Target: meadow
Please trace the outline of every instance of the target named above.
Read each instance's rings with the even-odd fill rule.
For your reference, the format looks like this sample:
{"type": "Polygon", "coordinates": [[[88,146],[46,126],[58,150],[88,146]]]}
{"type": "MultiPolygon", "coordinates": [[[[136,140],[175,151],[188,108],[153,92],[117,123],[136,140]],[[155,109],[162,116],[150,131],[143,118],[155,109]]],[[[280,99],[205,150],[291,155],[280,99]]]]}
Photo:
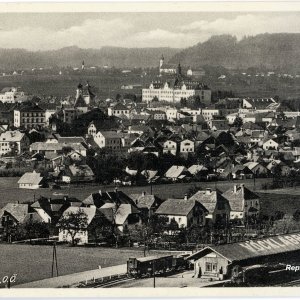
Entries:
{"type": "MultiPolygon", "coordinates": [[[[53,248],[52,246],[38,245],[10,244],[0,244],[0,259],[1,263],[0,274],[0,282],[4,276],[12,276],[13,274],[17,274],[16,284],[24,283],[43,279],[51,277],[53,248]]],[[[130,249],[102,248],[70,247],[66,245],[58,245],[57,249],[58,275],[64,275],[95,269],[101,266],[102,268],[126,263],[129,257],[143,257],[143,249],[130,249]]],[[[152,250],[149,255],[154,255],[156,251],[152,250]]],[[[167,254],[171,252],[164,252],[160,251],[159,254],[167,254]]]]}
{"type": "MultiPolygon", "coordinates": [[[[92,193],[94,193],[100,190],[105,191],[111,191],[115,189],[114,186],[90,184],[91,185],[77,185],[65,186],[60,190],[54,191],[48,188],[44,188],[36,190],[19,189],[17,182],[20,179],[17,177],[0,177],[0,208],[4,206],[6,203],[13,202],[31,202],[37,199],[41,196],[56,198],[65,195],[78,198],[79,200],[83,200],[92,193]]],[[[152,193],[163,199],[170,198],[183,198],[191,187],[211,188],[213,189],[217,188],[223,191],[233,186],[233,184],[239,184],[243,183],[251,189],[260,190],[262,185],[267,182],[271,182],[271,178],[262,178],[256,179],[255,188],[253,180],[217,181],[219,182],[197,182],[185,183],[163,184],[152,185],[152,193]]],[[[118,187],[118,190],[122,190],[125,194],[140,193],[144,191],[147,193],[151,193],[151,187],[149,186],[130,186],[118,187]]]]}

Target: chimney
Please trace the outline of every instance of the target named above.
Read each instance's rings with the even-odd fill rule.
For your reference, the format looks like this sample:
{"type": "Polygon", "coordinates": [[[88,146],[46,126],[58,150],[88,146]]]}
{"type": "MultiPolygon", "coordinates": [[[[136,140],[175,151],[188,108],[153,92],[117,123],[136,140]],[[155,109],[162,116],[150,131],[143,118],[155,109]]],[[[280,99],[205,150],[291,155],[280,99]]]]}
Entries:
{"type": "Polygon", "coordinates": [[[206,188],[206,193],[204,194],[209,195],[210,195],[212,191],[210,188],[206,188]]]}
{"type": "Polygon", "coordinates": [[[146,194],[146,192],[144,190],[142,193],[142,196],[145,196],[146,194]]]}
{"type": "Polygon", "coordinates": [[[188,195],[186,193],[184,196],[184,200],[188,200],[188,195]]]}
{"type": "Polygon", "coordinates": [[[233,192],[236,193],[237,193],[237,185],[235,184],[233,188],[233,192]]]}

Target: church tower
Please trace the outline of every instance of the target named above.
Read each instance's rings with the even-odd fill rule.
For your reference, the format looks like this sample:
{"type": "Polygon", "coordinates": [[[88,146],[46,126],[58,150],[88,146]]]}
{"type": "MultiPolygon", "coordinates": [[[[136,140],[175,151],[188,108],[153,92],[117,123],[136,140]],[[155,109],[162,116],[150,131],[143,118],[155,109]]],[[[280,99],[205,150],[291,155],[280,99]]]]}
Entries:
{"type": "Polygon", "coordinates": [[[159,66],[161,70],[162,65],[163,67],[164,61],[164,56],[162,55],[160,59],[160,61],[159,66]]]}
{"type": "Polygon", "coordinates": [[[182,75],[181,70],[182,72],[180,62],[177,67],[177,73],[176,71],[177,75],[177,76],[181,76],[182,75]]]}
{"type": "Polygon", "coordinates": [[[85,68],[85,64],[83,59],[81,69],[84,70],[85,68]]]}

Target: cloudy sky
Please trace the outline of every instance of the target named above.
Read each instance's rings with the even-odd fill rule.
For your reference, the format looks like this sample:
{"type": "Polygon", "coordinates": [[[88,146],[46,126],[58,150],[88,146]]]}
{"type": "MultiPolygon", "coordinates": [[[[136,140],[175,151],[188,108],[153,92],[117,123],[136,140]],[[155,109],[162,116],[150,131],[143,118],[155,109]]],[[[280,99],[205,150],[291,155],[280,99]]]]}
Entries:
{"type": "Polygon", "coordinates": [[[295,33],[300,32],[300,13],[257,13],[253,12],[231,13],[192,13],[186,13],[65,13],[56,13],[22,14],[12,13],[0,14],[0,48],[24,48],[30,50],[50,50],[74,45],[83,48],[100,48],[104,46],[137,47],[169,47],[182,48],[191,46],[209,39],[211,35],[228,34],[236,35],[239,40],[246,35],[255,35],[261,33],[273,33],[284,32],[295,33]]]}

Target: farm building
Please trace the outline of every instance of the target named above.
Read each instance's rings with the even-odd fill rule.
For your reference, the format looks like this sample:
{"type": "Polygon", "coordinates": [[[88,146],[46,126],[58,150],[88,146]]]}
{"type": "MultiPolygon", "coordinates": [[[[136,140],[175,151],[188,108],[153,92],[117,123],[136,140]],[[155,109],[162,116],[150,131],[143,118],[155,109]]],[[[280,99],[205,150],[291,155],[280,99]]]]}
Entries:
{"type": "Polygon", "coordinates": [[[289,234],[276,236],[243,242],[206,247],[203,249],[193,254],[188,258],[194,265],[195,277],[209,278],[217,280],[229,278],[237,272],[238,272],[241,267],[250,266],[257,264],[274,263],[290,263],[295,258],[299,257],[300,251],[300,233],[295,234],[289,234]]]}

